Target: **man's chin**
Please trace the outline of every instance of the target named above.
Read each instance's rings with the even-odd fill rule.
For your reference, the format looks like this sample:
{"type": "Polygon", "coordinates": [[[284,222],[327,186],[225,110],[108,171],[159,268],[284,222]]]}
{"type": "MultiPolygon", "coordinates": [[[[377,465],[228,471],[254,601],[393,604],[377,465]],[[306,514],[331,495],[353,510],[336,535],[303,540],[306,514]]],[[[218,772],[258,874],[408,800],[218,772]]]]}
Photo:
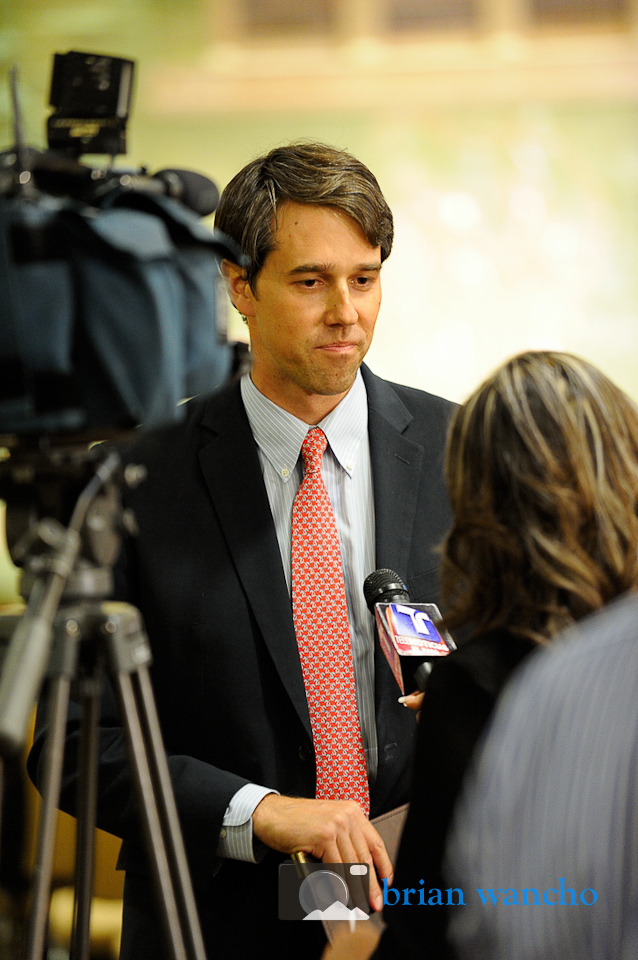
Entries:
{"type": "Polygon", "coordinates": [[[310,378],[313,382],[312,392],[327,396],[334,396],[347,393],[353,384],[363,359],[363,355],[331,358],[330,364],[322,364],[320,368],[315,368],[314,375],[310,378]]]}
{"type": "Polygon", "coordinates": [[[340,396],[346,394],[351,388],[355,380],[360,364],[360,362],[356,368],[338,376],[333,375],[329,377],[318,378],[311,391],[314,393],[325,396],[340,396]]]}

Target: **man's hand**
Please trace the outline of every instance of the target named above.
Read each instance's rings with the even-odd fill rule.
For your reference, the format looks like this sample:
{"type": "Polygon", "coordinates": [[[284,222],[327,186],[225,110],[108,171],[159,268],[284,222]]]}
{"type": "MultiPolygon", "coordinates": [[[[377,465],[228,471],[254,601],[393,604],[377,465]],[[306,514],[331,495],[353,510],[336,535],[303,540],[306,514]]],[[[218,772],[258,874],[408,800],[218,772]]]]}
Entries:
{"type": "Polygon", "coordinates": [[[253,812],[253,832],[267,846],[287,854],[302,851],[325,863],[367,863],[370,867],[370,905],[378,912],[384,903],[378,879],[387,878],[390,885],[392,878],[392,866],[382,839],[355,801],[324,800],[286,797],[268,793],[253,812]]]}

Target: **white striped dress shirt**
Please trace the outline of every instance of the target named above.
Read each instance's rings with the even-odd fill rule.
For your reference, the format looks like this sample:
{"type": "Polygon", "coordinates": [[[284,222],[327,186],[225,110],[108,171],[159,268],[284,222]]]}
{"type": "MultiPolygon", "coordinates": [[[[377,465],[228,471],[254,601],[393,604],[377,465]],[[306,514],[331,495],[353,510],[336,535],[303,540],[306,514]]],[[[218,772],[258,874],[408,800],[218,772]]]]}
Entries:
{"type": "MultiPolygon", "coordinates": [[[[322,462],[322,473],[334,510],[342,554],[358,705],[365,754],[370,781],[375,779],[378,754],[374,702],[374,622],[367,608],[362,589],[365,578],[374,569],[375,549],[374,510],[371,467],[367,427],[368,415],[366,390],[360,371],[351,390],[332,412],[318,424],[329,441],[322,462]]],[[[292,505],[303,476],[301,450],[309,425],[276,405],[257,390],[247,373],[241,380],[242,398],[256,443],[279,544],[283,568],[289,591],[291,587],[291,547],[292,505]]],[[[270,788],[251,784],[238,791],[227,810],[218,848],[219,856],[254,861],[250,816],[256,806],[270,788]]]]}

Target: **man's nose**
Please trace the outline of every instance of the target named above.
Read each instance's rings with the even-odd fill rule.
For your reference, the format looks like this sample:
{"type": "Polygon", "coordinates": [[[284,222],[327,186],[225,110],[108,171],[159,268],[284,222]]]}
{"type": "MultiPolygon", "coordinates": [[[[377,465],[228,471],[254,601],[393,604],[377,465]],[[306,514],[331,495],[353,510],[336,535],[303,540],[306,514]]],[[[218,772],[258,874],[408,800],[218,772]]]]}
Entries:
{"type": "Polygon", "coordinates": [[[358,311],[353,303],[352,294],[348,284],[337,285],[332,292],[328,313],[328,318],[330,322],[337,324],[353,324],[357,322],[359,317],[358,311]]]}

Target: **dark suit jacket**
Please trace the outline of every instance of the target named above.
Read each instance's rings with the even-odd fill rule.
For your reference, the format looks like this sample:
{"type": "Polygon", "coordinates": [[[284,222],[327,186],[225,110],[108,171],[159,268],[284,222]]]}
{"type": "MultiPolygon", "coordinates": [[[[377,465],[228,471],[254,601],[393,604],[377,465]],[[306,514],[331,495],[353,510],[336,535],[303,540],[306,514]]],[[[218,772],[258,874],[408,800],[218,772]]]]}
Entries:
{"type": "MultiPolygon", "coordinates": [[[[248,781],[266,785],[289,795],[314,796],[315,780],[311,731],[285,576],[256,449],[237,383],[219,394],[189,403],[185,421],[141,439],[126,458],[148,467],[148,479],[126,497],[139,522],[140,536],[128,545],[119,568],[130,600],[142,610],[153,653],[152,679],[208,951],[232,949],[238,957],[258,949],[270,935],[297,944],[320,937],[320,924],[277,921],[277,866],[282,858],[270,850],[259,866],[226,860],[217,874],[216,846],[225,810],[234,793],[248,781]]],[[[396,569],[406,580],[413,600],[430,601],[438,597],[438,561],[433,549],[444,536],[449,516],[442,474],[444,440],[452,403],[410,388],[388,384],[364,369],[369,407],[369,426],[376,522],[376,565],[396,569]]],[[[157,924],[149,921],[148,882],[119,721],[107,701],[101,725],[100,826],[124,838],[121,862],[127,871],[123,957],[157,957],[157,924]]],[[[371,792],[372,817],[406,800],[415,716],[397,704],[398,688],[381,653],[376,659],[376,703],[379,750],[379,770],[371,792]]],[[[66,751],[72,759],[76,746],[76,721],[71,719],[66,751]]],[[[65,806],[73,808],[70,772],[62,795],[65,806]]]]}

